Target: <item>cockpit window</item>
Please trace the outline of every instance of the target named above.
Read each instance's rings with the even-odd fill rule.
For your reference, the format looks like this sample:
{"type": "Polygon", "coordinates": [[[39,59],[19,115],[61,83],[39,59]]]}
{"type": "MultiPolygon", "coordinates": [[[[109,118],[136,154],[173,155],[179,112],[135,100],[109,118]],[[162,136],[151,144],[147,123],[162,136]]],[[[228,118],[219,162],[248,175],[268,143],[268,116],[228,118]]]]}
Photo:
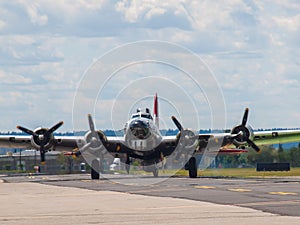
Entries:
{"type": "Polygon", "coordinates": [[[152,116],[149,114],[141,114],[142,119],[143,118],[152,119],[152,116]]]}
{"type": "Polygon", "coordinates": [[[133,119],[134,118],[145,118],[153,120],[152,116],[150,115],[152,114],[143,114],[139,113],[137,114],[133,114],[131,118],[133,119]]]}

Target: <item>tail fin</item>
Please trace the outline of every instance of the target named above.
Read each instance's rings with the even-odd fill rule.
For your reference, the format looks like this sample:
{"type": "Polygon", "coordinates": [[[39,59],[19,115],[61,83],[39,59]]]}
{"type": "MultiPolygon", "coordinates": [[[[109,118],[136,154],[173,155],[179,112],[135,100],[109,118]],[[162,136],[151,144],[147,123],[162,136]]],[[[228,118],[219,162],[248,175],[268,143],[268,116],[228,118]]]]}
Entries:
{"type": "Polygon", "coordinates": [[[159,121],[158,106],[158,101],[157,92],[154,97],[154,106],[153,113],[154,121],[155,125],[159,128],[159,121]]]}

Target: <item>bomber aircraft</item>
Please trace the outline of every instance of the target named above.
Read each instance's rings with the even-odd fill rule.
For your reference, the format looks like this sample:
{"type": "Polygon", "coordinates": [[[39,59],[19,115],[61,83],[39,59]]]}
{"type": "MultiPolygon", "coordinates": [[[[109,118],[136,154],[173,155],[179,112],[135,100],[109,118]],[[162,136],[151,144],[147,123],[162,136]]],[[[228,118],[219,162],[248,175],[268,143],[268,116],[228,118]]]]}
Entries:
{"type": "Polygon", "coordinates": [[[177,135],[173,136],[162,136],[159,129],[158,100],[157,94],[154,97],[154,101],[153,116],[148,108],[144,110],[138,109],[136,113],[132,114],[131,118],[125,125],[124,132],[124,136],[118,137],[110,137],[105,135],[103,131],[95,129],[94,123],[91,114],[88,115],[89,131],[83,136],[54,136],[54,132],[64,123],[61,121],[49,129],[45,128],[39,128],[31,130],[21,126],[16,127],[28,135],[0,135],[0,147],[21,148],[32,147],[39,151],[41,156],[41,163],[45,163],[45,153],[49,151],[70,151],[69,155],[77,156],[89,152],[95,156],[91,161],[91,179],[99,179],[100,174],[103,170],[103,155],[107,152],[116,155],[124,154],[126,159],[125,164],[128,174],[132,158],[141,160],[143,169],[148,172],[152,172],[155,177],[158,176],[159,165],[164,159],[172,154],[177,158],[181,155],[187,156],[187,162],[185,167],[189,172],[189,176],[193,178],[197,177],[197,172],[198,164],[196,155],[201,154],[236,153],[245,152],[245,147],[249,146],[259,153],[259,145],[300,141],[300,130],[266,131],[254,132],[252,128],[247,124],[249,110],[246,108],[240,125],[235,126],[231,131],[217,134],[200,134],[184,128],[175,116],[170,117],[178,129],[177,135]],[[235,145],[234,149],[227,147],[235,145]],[[218,143],[217,146],[210,143],[218,143]]]}

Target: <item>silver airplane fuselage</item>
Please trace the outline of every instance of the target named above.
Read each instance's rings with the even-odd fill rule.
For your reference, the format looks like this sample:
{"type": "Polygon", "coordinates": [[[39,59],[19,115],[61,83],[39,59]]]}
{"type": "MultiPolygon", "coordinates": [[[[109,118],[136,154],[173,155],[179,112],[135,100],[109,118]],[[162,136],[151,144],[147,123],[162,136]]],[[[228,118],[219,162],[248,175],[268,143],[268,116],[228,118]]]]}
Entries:
{"type": "Polygon", "coordinates": [[[152,117],[150,113],[139,112],[137,113],[132,115],[131,119],[126,123],[125,128],[125,144],[130,148],[139,152],[143,152],[144,153],[153,151],[161,142],[162,140],[162,136],[158,128],[154,122],[152,117]]]}

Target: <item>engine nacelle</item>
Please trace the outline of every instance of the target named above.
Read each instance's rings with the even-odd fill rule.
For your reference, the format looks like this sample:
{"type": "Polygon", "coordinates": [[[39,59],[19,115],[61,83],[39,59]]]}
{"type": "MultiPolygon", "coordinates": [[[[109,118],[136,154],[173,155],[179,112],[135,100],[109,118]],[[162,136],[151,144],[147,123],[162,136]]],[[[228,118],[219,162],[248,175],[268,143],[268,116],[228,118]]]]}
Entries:
{"type": "Polygon", "coordinates": [[[181,145],[182,146],[186,149],[195,148],[197,143],[197,139],[198,137],[194,131],[187,129],[185,129],[178,133],[177,138],[177,144],[181,145]]]}
{"type": "Polygon", "coordinates": [[[46,128],[38,128],[33,132],[37,135],[32,135],[31,139],[31,143],[34,148],[38,150],[40,150],[41,146],[43,145],[44,150],[46,151],[52,148],[54,144],[54,137],[52,133],[48,134],[45,133],[49,130],[46,128]]]}
{"type": "Polygon", "coordinates": [[[240,134],[233,138],[233,144],[238,147],[238,146],[242,146],[247,144],[247,139],[253,140],[254,134],[252,127],[248,125],[247,126],[239,125],[237,126],[236,126],[232,129],[231,134],[240,134]]]}

